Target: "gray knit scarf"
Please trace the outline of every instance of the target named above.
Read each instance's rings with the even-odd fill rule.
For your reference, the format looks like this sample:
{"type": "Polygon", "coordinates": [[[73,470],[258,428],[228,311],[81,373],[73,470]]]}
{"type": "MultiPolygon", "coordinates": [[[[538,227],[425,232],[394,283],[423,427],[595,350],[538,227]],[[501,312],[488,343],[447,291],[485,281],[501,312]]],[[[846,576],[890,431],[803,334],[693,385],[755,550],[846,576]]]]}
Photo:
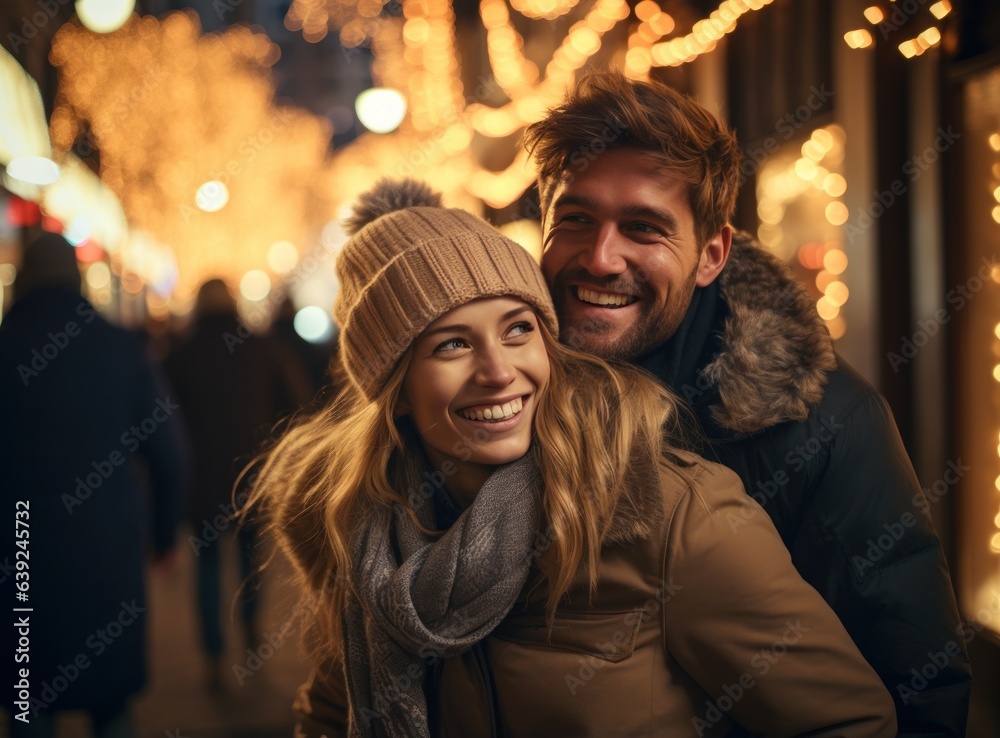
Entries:
{"type": "MultiPolygon", "coordinates": [[[[421,532],[402,508],[370,518],[356,534],[351,547],[353,589],[343,619],[345,670],[350,711],[349,732],[351,738],[429,737],[428,710],[423,688],[425,657],[449,658],[463,653],[491,633],[510,611],[527,579],[531,561],[530,552],[539,521],[538,493],[541,482],[532,450],[520,459],[495,470],[474,500],[447,532],[438,538],[421,532]]],[[[407,492],[428,488],[421,463],[414,458],[407,471],[407,492]]],[[[418,520],[429,529],[436,529],[432,500],[425,500],[416,509],[418,520]]]]}

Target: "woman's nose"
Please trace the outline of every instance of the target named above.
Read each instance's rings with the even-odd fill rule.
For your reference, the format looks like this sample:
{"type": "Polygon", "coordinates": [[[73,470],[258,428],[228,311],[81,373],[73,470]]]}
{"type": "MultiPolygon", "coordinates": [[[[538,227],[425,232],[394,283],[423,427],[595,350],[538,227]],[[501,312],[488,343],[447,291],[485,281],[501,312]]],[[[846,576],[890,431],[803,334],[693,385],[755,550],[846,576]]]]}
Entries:
{"type": "Polygon", "coordinates": [[[516,371],[505,347],[492,347],[481,352],[476,373],[476,382],[483,386],[489,386],[504,387],[513,382],[516,376],[516,371]]]}

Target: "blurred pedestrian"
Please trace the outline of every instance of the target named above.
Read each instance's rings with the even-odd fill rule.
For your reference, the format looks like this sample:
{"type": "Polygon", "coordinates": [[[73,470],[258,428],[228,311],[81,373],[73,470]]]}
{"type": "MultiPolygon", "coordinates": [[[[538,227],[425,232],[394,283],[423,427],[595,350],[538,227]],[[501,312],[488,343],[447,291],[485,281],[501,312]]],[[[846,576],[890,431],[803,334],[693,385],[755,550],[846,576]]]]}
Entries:
{"type": "MultiPolygon", "coordinates": [[[[221,543],[236,526],[232,518],[247,493],[235,487],[241,470],[269,437],[279,417],[311,400],[308,379],[296,356],[268,338],[251,333],[239,320],[234,299],[224,281],[212,278],[200,287],[195,305],[193,334],[180,342],[164,363],[177,395],[192,443],[193,481],[187,500],[186,515],[192,529],[190,540],[197,562],[197,604],[209,689],[221,689],[224,642],[220,609],[221,592],[220,571],[221,543]]],[[[255,527],[246,524],[236,533],[243,586],[239,590],[241,622],[247,648],[256,649],[259,643],[257,616],[260,584],[255,527]]]]}
{"type": "Polygon", "coordinates": [[[294,323],[296,313],[295,306],[290,298],[286,297],[278,307],[269,334],[296,355],[307,372],[311,385],[311,394],[315,395],[320,389],[331,385],[330,364],[332,359],[334,342],[330,339],[319,343],[312,343],[301,336],[296,329],[294,323]]]}
{"type": "Polygon", "coordinates": [[[28,245],[15,285],[15,303],[0,327],[0,464],[5,474],[0,496],[11,527],[0,543],[5,603],[16,602],[29,612],[6,612],[19,627],[3,626],[4,638],[20,637],[17,648],[28,643],[26,652],[15,657],[15,644],[4,650],[2,682],[29,686],[4,692],[13,736],[54,736],[56,711],[84,710],[90,713],[94,734],[100,738],[126,738],[136,735],[128,703],[146,681],[146,598],[143,567],[147,554],[159,561],[170,560],[180,516],[181,460],[176,405],[157,376],[139,338],[107,322],[81,294],[75,249],[59,235],[46,233],[28,245]],[[151,496],[145,495],[139,461],[145,462],[151,496]]]}

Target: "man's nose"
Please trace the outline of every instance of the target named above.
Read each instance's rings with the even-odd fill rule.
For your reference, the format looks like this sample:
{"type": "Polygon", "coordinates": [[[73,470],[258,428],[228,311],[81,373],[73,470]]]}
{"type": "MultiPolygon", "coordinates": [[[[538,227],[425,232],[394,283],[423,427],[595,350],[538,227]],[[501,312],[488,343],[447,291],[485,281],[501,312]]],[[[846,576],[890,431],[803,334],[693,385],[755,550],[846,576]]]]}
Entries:
{"type": "Polygon", "coordinates": [[[620,235],[615,224],[609,223],[602,226],[597,232],[595,241],[584,251],[579,260],[581,265],[593,276],[602,277],[622,274],[626,269],[626,262],[620,250],[619,239],[620,235]]]}

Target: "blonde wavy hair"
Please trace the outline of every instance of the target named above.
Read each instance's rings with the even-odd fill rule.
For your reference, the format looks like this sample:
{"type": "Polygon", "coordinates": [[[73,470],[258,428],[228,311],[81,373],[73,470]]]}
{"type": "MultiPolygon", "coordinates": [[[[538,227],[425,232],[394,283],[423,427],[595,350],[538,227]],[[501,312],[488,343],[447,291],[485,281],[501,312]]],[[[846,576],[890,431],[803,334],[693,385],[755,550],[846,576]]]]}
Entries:
{"type": "MultiPolygon", "coordinates": [[[[681,461],[671,452],[681,434],[681,402],[652,376],[630,365],[609,362],[561,345],[542,320],[537,322],[551,363],[550,381],[540,397],[534,419],[536,443],[532,445],[542,476],[543,533],[535,551],[541,582],[548,582],[547,616],[551,625],[557,605],[583,567],[588,574],[592,593],[596,588],[600,550],[619,510],[627,500],[635,510],[643,486],[660,485],[660,473],[676,473],[681,461]]],[[[326,408],[288,431],[267,455],[243,513],[261,515],[292,563],[306,599],[305,645],[320,661],[342,655],[341,620],[349,583],[351,535],[361,511],[404,509],[417,521],[402,484],[405,455],[414,453],[396,423],[403,381],[411,361],[412,346],[399,362],[381,393],[370,402],[355,391],[342,392],[326,408]]]]}

